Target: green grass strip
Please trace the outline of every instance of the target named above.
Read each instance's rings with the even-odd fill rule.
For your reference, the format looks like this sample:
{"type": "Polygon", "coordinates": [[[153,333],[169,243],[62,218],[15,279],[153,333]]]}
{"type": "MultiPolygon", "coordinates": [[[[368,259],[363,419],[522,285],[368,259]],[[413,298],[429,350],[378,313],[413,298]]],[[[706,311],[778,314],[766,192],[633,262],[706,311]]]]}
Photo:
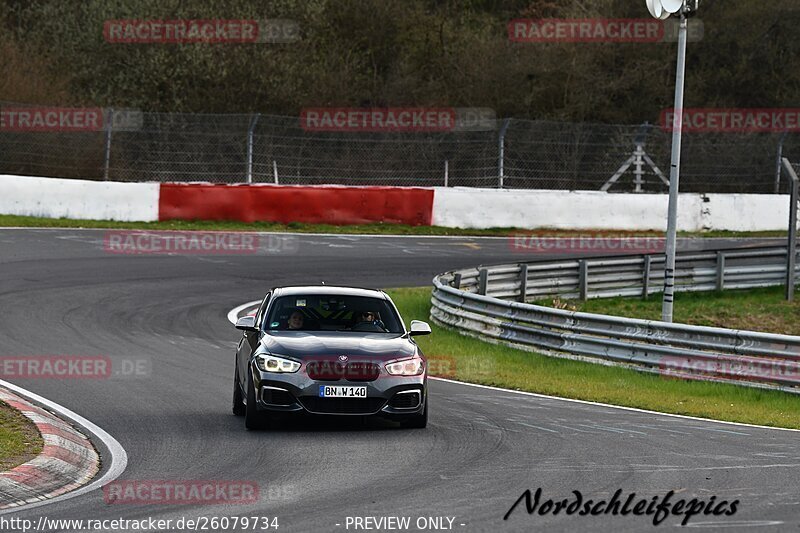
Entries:
{"type": "Polygon", "coordinates": [[[35,425],[18,411],[4,403],[0,401],[0,471],[7,471],[37,456],[43,448],[43,440],[35,425]]]}
{"type": "MultiPolygon", "coordinates": [[[[708,382],[686,381],[619,368],[550,357],[501,345],[484,342],[432,324],[432,335],[417,339],[426,356],[432,359],[431,370],[446,369],[447,377],[462,381],[550,395],[711,419],[788,428],[800,428],[800,395],[708,382]]],[[[412,288],[388,290],[407,322],[414,319],[429,321],[431,288],[412,288]]],[[[683,304],[677,300],[676,311],[683,304]]]]}

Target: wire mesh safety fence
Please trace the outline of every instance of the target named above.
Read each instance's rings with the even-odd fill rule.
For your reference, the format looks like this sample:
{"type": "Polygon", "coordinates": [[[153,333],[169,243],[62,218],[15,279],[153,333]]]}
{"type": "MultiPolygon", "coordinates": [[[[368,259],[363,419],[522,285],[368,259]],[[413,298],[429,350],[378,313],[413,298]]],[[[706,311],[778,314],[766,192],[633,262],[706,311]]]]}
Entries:
{"type": "MultiPolygon", "coordinates": [[[[670,133],[656,125],[612,125],[499,118],[489,127],[471,131],[403,132],[308,131],[299,118],[273,115],[148,113],[101,109],[104,118],[96,127],[70,130],[0,127],[0,173],[120,181],[313,184],[494,187],[561,190],[606,190],[610,192],[666,192],[669,175],[670,133]]],[[[787,193],[789,185],[779,177],[779,156],[800,160],[800,141],[797,134],[767,133],[685,133],[683,139],[681,190],[687,192],[787,193]]],[[[21,107],[17,104],[0,103],[0,110],[21,107]]]]}

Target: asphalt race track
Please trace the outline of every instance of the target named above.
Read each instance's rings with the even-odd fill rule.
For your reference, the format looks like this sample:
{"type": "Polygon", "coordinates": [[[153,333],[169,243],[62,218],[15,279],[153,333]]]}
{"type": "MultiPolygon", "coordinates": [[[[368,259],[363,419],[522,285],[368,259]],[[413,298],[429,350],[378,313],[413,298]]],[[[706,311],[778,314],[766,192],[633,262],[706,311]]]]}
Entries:
{"type": "MultiPolygon", "coordinates": [[[[689,525],[796,531],[800,522],[800,433],[721,424],[512,393],[440,381],[431,382],[431,419],[427,430],[402,430],[389,423],[333,422],[288,425],[269,432],[248,432],[230,410],[234,347],[239,337],[225,316],[234,306],[260,298],[273,285],[315,283],[384,287],[427,285],[436,273],[456,268],[521,259],[503,239],[298,235],[293,253],[218,256],[117,255],[103,251],[103,230],[0,229],[0,356],[68,354],[110,356],[114,361],[145,360],[145,375],[89,380],[13,380],[17,384],[69,408],[105,429],[126,448],[129,464],[120,479],[254,480],[260,484],[260,502],[246,506],[107,505],[101,491],[14,514],[24,518],[168,518],[235,515],[279,517],[280,531],[344,531],[347,516],[401,516],[420,517],[455,517],[452,528],[458,531],[533,530],[639,531],[652,526],[651,516],[529,516],[521,504],[506,522],[502,518],[525,489],[542,488],[543,498],[564,499],[579,491],[587,498],[609,498],[618,489],[648,499],[676,490],[676,497],[741,501],[735,516],[694,516],[689,525]]],[[[668,517],[660,529],[675,527],[681,518],[668,517]]]]}

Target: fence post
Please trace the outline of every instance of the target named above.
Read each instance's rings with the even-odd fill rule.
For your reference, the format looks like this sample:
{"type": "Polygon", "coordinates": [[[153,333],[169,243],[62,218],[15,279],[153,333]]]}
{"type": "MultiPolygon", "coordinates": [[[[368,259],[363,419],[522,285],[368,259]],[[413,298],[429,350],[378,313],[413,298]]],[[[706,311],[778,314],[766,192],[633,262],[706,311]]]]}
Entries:
{"type": "Polygon", "coordinates": [[[108,182],[110,167],[110,158],[112,134],[114,111],[113,113],[113,108],[109,108],[106,112],[105,137],[104,162],[103,180],[108,182]]]}
{"type": "Polygon", "coordinates": [[[520,263],[520,294],[519,301],[524,303],[526,302],[528,270],[528,263],[520,263]]]}
{"type": "Polygon", "coordinates": [[[716,291],[724,291],[725,260],[726,258],[724,252],[717,252],[716,257],[716,291]]]}
{"type": "Polygon", "coordinates": [[[651,268],[651,262],[652,260],[650,255],[644,255],[643,278],[643,287],[642,298],[646,300],[649,295],[650,280],[651,268]]]}
{"type": "Polygon", "coordinates": [[[793,301],[795,280],[796,245],[797,233],[797,209],[798,195],[800,187],[798,177],[793,167],[787,158],[782,158],[783,166],[791,178],[790,187],[789,221],[787,251],[786,284],[786,301],[793,301]]]}
{"type": "Polygon", "coordinates": [[[444,187],[448,187],[449,169],[449,164],[448,160],[444,160],[444,187]]]}
{"type": "Polygon", "coordinates": [[[779,194],[780,190],[781,168],[783,156],[783,148],[785,140],[789,132],[783,132],[779,140],[777,152],[776,165],[776,169],[774,191],[775,194],[779,194]]]}
{"type": "Polygon", "coordinates": [[[504,143],[506,132],[510,122],[510,119],[506,118],[503,122],[499,132],[498,141],[498,188],[504,188],[504,143]]]}
{"type": "Polygon", "coordinates": [[[480,295],[487,295],[488,272],[486,268],[481,268],[479,271],[479,287],[478,287],[480,295]]]}
{"type": "Polygon", "coordinates": [[[587,300],[588,292],[588,264],[586,260],[579,260],[579,299],[583,301],[587,300]]]}
{"type": "Polygon", "coordinates": [[[246,181],[249,185],[253,183],[253,148],[254,130],[261,114],[255,114],[251,119],[248,129],[247,148],[247,166],[246,181]]]}
{"type": "Polygon", "coordinates": [[[644,183],[643,174],[644,176],[643,167],[643,156],[645,152],[641,144],[637,144],[634,153],[635,158],[634,163],[634,175],[635,193],[641,193],[643,189],[642,187],[644,183]]]}
{"type": "Polygon", "coordinates": [[[279,180],[277,164],[276,160],[273,160],[273,168],[274,180],[274,184],[279,184],[279,180]]]}

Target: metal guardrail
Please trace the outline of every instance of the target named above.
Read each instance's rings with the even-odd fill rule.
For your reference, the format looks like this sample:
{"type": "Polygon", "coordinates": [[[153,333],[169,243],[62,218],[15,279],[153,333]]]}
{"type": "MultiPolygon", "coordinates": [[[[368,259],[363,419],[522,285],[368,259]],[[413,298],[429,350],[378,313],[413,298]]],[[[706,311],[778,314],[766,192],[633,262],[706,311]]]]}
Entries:
{"type": "MultiPolygon", "coordinates": [[[[598,362],[622,365],[682,378],[712,380],[800,392],[800,341],[800,337],[740,330],[678,324],[578,312],[531,304],[524,302],[553,296],[591,298],[621,296],[645,296],[661,290],[653,281],[663,277],[663,254],[514,264],[458,270],[436,276],[433,281],[431,318],[434,322],[492,341],[577,355],[598,362]]],[[[745,250],[726,250],[711,252],[690,252],[679,254],[676,263],[676,291],[696,291],[783,285],[786,273],[786,248],[757,248],[745,250]]],[[[800,271],[795,269],[795,283],[800,271]]]]}

